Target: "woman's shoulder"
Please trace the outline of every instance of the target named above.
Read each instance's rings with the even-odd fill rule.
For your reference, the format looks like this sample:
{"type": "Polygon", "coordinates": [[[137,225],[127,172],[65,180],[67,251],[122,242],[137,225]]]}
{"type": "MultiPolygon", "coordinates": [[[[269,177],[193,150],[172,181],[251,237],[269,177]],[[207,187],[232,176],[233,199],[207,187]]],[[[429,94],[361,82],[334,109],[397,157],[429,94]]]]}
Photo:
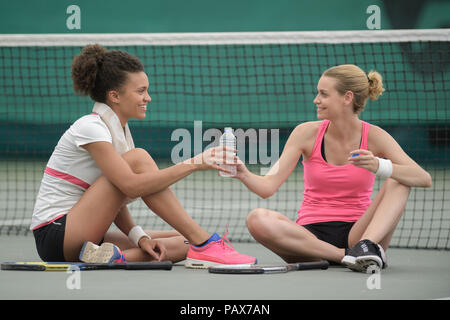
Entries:
{"type": "Polygon", "coordinates": [[[391,142],[395,143],[395,139],[385,130],[379,126],[374,124],[370,124],[370,129],[368,133],[368,149],[372,151],[375,155],[379,155],[384,154],[385,150],[388,145],[392,144],[391,142]]]}
{"type": "Polygon", "coordinates": [[[324,121],[311,121],[305,122],[300,124],[295,127],[291,134],[289,138],[289,142],[301,151],[304,156],[308,156],[310,154],[313,147],[321,125],[324,121]]]}
{"type": "Polygon", "coordinates": [[[72,125],[73,128],[84,128],[88,126],[101,127],[107,130],[108,130],[106,124],[102,121],[100,116],[98,114],[92,113],[82,116],[75,121],[72,125]]]}
{"type": "Polygon", "coordinates": [[[384,129],[377,125],[366,122],[368,124],[369,128],[369,139],[381,139],[385,138],[390,135],[384,129]]]}
{"type": "Polygon", "coordinates": [[[80,117],[76,120],[75,119],[74,124],[79,124],[97,122],[102,122],[102,121],[100,117],[97,113],[89,113],[91,114],[87,114],[80,117]]]}
{"type": "Polygon", "coordinates": [[[106,137],[108,141],[111,140],[111,135],[109,130],[105,123],[101,119],[99,115],[94,113],[85,115],[76,120],[71,126],[69,130],[72,134],[76,136],[93,137],[106,137]]]}
{"type": "Polygon", "coordinates": [[[294,130],[293,129],[293,134],[300,135],[304,138],[306,138],[312,136],[316,136],[319,129],[323,122],[322,120],[320,121],[310,121],[302,123],[296,126],[294,130]]]}

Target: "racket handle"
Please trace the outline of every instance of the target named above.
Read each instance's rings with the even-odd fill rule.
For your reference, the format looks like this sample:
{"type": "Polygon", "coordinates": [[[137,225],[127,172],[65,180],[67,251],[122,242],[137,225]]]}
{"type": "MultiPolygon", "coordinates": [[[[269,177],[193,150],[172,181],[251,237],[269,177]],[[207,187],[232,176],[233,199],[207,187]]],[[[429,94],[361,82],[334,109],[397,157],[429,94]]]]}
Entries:
{"type": "Polygon", "coordinates": [[[320,269],[324,270],[328,269],[329,265],[329,262],[326,260],[320,260],[322,261],[305,262],[297,263],[296,266],[297,270],[303,270],[320,269]]]}
{"type": "Polygon", "coordinates": [[[43,265],[30,265],[24,264],[6,263],[2,263],[1,266],[1,270],[12,270],[31,271],[45,271],[45,266],[43,265]]]}
{"type": "Polygon", "coordinates": [[[152,263],[144,262],[129,262],[125,263],[125,269],[128,270],[149,270],[154,269],[167,270],[171,270],[173,265],[174,264],[170,261],[163,261],[159,262],[150,262],[152,263]]]}

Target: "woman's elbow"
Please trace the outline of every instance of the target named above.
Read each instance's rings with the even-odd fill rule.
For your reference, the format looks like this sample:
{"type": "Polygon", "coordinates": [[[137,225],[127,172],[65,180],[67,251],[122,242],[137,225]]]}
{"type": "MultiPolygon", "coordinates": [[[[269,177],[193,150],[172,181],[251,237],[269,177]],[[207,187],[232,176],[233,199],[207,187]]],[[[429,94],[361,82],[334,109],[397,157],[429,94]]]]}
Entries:
{"type": "Polygon", "coordinates": [[[427,171],[424,179],[424,187],[428,188],[432,186],[432,180],[431,176],[427,171]]]}
{"type": "Polygon", "coordinates": [[[260,197],[264,199],[266,199],[272,196],[273,196],[276,191],[277,190],[265,190],[259,194],[260,197]]]}
{"type": "Polygon", "coordinates": [[[263,193],[258,195],[263,199],[266,199],[270,197],[271,197],[272,194],[267,193],[263,193]]]}

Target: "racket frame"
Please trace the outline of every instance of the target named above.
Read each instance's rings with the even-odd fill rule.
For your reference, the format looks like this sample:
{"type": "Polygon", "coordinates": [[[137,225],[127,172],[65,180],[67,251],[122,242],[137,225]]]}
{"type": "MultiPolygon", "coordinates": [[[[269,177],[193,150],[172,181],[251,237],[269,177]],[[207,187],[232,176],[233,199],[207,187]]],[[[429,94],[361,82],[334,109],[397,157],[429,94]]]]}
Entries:
{"type": "Polygon", "coordinates": [[[266,274],[285,273],[291,271],[312,270],[316,269],[325,270],[329,268],[329,262],[325,260],[309,262],[302,262],[289,264],[271,265],[221,265],[209,267],[208,270],[210,273],[223,274],[266,274]]]}
{"type": "Polygon", "coordinates": [[[171,270],[173,265],[172,261],[163,261],[159,262],[137,262],[115,263],[108,264],[104,263],[78,263],[56,262],[5,262],[1,264],[1,270],[35,271],[59,271],[78,270],[82,271],[97,270],[171,270]]]}

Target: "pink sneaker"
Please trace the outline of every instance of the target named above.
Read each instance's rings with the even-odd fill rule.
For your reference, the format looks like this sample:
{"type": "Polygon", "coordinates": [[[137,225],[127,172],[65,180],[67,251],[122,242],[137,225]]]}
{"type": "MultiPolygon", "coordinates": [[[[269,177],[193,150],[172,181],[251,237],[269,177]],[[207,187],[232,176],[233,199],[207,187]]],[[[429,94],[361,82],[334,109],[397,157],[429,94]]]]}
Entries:
{"type": "Polygon", "coordinates": [[[228,230],[226,230],[223,239],[216,233],[212,236],[207,244],[201,247],[191,245],[187,254],[187,258],[185,263],[185,267],[203,269],[216,265],[230,264],[237,265],[247,265],[256,264],[257,259],[253,257],[241,254],[235,250],[227,238],[228,230]],[[226,241],[228,244],[225,243],[225,239],[226,241]]]}

